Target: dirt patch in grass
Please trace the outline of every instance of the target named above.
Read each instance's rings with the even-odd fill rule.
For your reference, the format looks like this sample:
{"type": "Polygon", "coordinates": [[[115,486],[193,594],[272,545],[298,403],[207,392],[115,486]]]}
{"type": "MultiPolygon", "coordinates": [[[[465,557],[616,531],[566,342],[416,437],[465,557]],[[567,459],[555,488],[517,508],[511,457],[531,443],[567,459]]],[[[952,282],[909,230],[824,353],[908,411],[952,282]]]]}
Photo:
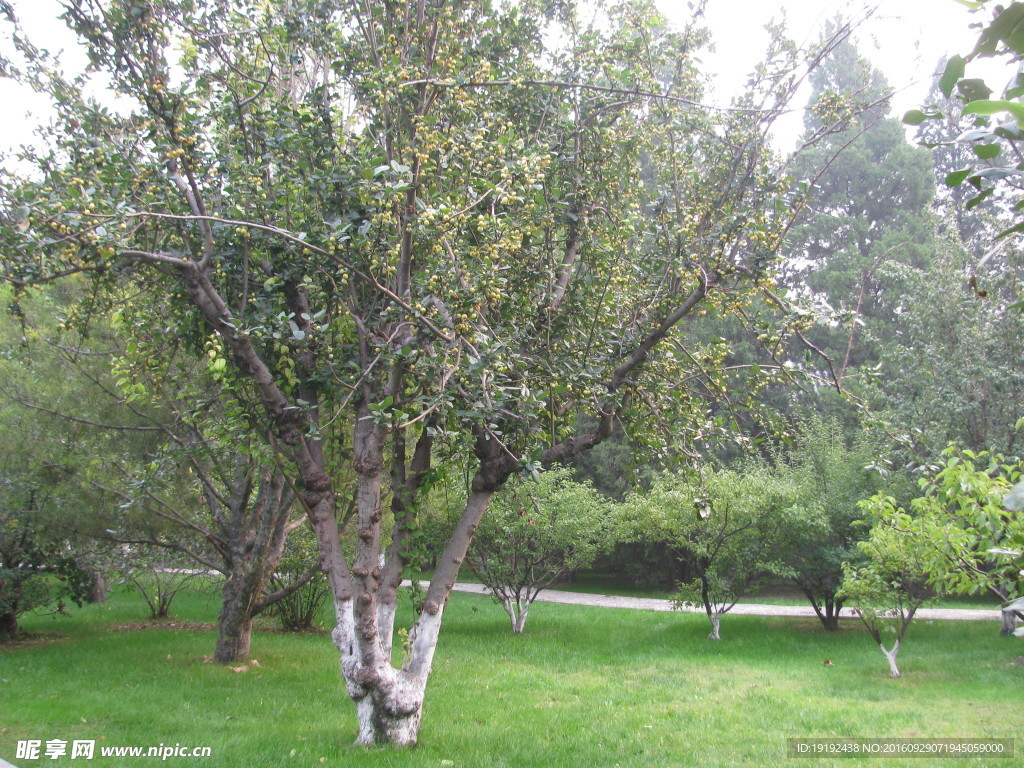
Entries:
{"type": "Polygon", "coordinates": [[[65,639],[66,636],[58,633],[28,632],[20,632],[12,639],[8,639],[0,642],[0,652],[16,648],[32,647],[46,645],[65,639]]]}
{"type": "MultiPolygon", "coordinates": [[[[197,622],[174,619],[151,619],[143,620],[116,625],[110,630],[120,632],[129,632],[155,630],[194,631],[217,631],[217,624],[212,622],[197,622]]],[[[328,634],[329,630],[318,628],[314,628],[306,630],[285,630],[276,625],[257,622],[253,628],[255,632],[264,633],[311,634],[321,635],[328,634]]]]}
{"type": "Polygon", "coordinates": [[[128,632],[152,630],[156,629],[180,631],[211,631],[216,629],[216,624],[208,622],[195,622],[170,619],[149,619],[144,621],[130,622],[114,626],[111,630],[121,632],[128,632]]]}

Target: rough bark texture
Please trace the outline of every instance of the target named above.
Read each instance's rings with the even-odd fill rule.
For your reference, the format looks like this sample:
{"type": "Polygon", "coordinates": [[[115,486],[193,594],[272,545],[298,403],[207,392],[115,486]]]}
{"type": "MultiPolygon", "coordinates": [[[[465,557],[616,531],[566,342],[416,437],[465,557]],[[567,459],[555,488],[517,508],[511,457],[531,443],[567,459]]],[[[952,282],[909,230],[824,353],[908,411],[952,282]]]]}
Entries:
{"type": "Polygon", "coordinates": [[[234,494],[226,509],[213,509],[221,523],[223,542],[221,548],[226,563],[225,578],[214,659],[222,663],[233,663],[249,658],[252,618],[271,604],[260,597],[282,557],[294,496],[277,470],[264,470],[259,479],[259,485],[255,500],[250,499],[251,482],[244,477],[252,467],[239,465],[234,494]]]}
{"type": "Polygon", "coordinates": [[[107,596],[106,582],[103,574],[98,572],[93,574],[92,582],[86,597],[86,602],[92,604],[97,604],[106,602],[107,596]]]}
{"type": "Polygon", "coordinates": [[[11,612],[0,613],[0,639],[5,639],[12,638],[17,634],[18,628],[18,618],[16,612],[10,611],[11,612]]]}
{"type": "Polygon", "coordinates": [[[250,650],[254,598],[252,591],[253,584],[245,584],[233,574],[228,579],[222,592],[222,606],[218,622],[218,634],[215,650],[215,660],[221,663],[234,663],[248,658],[250,650]]]}

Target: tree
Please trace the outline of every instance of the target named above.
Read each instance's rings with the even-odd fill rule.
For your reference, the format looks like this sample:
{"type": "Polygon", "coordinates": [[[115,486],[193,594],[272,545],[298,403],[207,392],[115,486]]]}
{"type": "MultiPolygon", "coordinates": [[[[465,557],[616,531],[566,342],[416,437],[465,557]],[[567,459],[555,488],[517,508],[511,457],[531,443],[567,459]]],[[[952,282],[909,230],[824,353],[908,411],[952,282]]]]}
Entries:
{"type": "Polygon", "coordinates": [[[109,520],[103,538],[132,546],[167,550],[185,557],[190,567],[221,574],[224,578],[214,660],[229,664],[249,657],[253,619],[309,582],[320,570],[314,563],[286,583],[274,576],[284,552],[287,537],[306,521],[303,515],[293,516],[294,494],[280,469],[254,445],[247,454],[237,450],[245,441],[239,437],[232,450],[199,430],[197,423],[180,422],[177,426],[187,437],[188,443],[168,427],[172,439],[138,471],[127,470],[122,486],[103,488],[119,501],[117,518],[109,520]],[[270,582],[277,581],[277,590],[265,591],[270,582]]]}
{"type": "Polygon", "coordinates": [[[570,469],[556,468],[542,473],[537,480],[513,480],[495,496],[491,509],[478,528],[466,556],[467,565],[508,613],[514,635],[523,632],[531,605],[542,590],[558,583],[574,571],[589,567],[595,559],[608,551],[615,539],[611,505],[587,483],[573,482],[570,469]]]}
{"type": "Polygon", "coordinates": [[[889,87],[877,70],[859,56],[852,41],[845,39],[817,71],[805,131],[812,136],[826,121],[836,128],[804,156],[797,170],[812,180],[815,194],[790,236],[787,280],[795,290],[812,294],[833,322],[814,329],[814,340],[833,358],[839,377],[878,362],[878,341],[892,338],[900,311],[908,295],[906,278],[931,263],[937,246],[933,223],[929,213],[934,191],[930,153],[907,143],[900,121],[886,117],[889,87]]]}
{"type": "Polygon", "coordinates": [[[789,453],[776,459],[776,468],[800,487],[803,506],[822,511],[821,525],[793,526],[789,533],[784,558],[790,569],[789,579],[807,596],[825,630],[838,631],[843,600],[839,595],[845,566],[861,559],[858,544],[864,534],[856,524],[862,516],[856,503],[881,489],[889,469],[879,465],[880,447],[864,428],[859,429],[851,442],[836,421],[811,416],[798,425],[793,446],[789,453]]]}
{"type": "MultiPolygon", "coordinates": [[[[709,432],[707,401],[734,390],[742,403],[763,382],[756,372],[740,380],[717,368],[720,346],[680,340],[688,320],[702,312],[741,316],[751,298],[771,289],[777,245],[802,197],[768,149],[767,133],[800,82],[796,51],[778,42],[733,108],[715,111],[703,107],[693,53],[704,37],[696,29],[674,32],[644,3],[624,3],[587,26],[570,3],[408,2],[136,4],[67,0],[65,16],[115,90],[137,106],[116,113],[85,98],[77,85],[49,72],[41,52],[28,48],[27,77],[54,95],[58,108],[50,150],[26,154],[38,177],[2,180],[4,272],[18,287],[86,271],[101,291],[126,281],[155,297],[131,317],[154,340],[169,326],[221,376],[226,388],[253,392],[240,406],[283,468],[312,524],[333,595],[342,672],[357,709],[360,744],[414,744],[445,603],[489,500],[511,476],[587,451],[627,423],[640,435],[671,423],[680,446],[709,432]],[[474,455],[466,506],[433,574],[401,668],[391,665],[397,595],[437,445],[474,455]],[[345,455],[355,476],[355,556],[347,562],[341,543],[332,452],[345,455]],[[385,469],[390,469],[390,540],[383,525],[385,469]],[[352,424],[343,448],[329,424],[352,424]]],[[[785,381],[781,365],[764,376],[785,381]]]]}
{"type": "MultiPolygon", "coordinates": [[[[67,427],[73,427],[92,457],[64,461],[77,489],[94,500],[90,512],[58,523],[74,533],[80,546],[104,549],[111,541],[128,546],[117,551],[118,570],[146,594],[154,579],[167,582],[166,589],[157,584],[153,615],[164,615],[182,579],[153,572],[170,566],[167,554],[153,555],[152,547],[178,552],[174,567],[216,571],[224,575],[215,659],[225,663],[247,658],[252,618],[300,585],[280,584],[281,590],[260,596],[279,560],[286,535],[304,520],[292,515],[294,496],[269,452],[251,438],[252,425],[230,415],[246,392],[218,393],[217,376],[206,361],[166,349],[175,342],[149,338],[130,322],[142,299],[107,313],[92,300],[80,305],[52,289],[18,301],[24,350],[7,360],[11,374],[0,388],[12,405],[48,420],[51,441],[64,441],[67,427]],[[93,316],[86,333],[75,333],[74,313],[85,309],[93,316]],[[40,381],[58,377],[63,385],[57,389],[40,385],[40,381]],[[164,348],[164,355],[144,354],[151,348],[164,348]],[[134,578],[139,569],[146,572],[145,583],[134,578]]],[[[312,578],[315,567],[296,577],[302,582],[312,578]]],[[[115,303],[125,300],[115,292],[108,299],[115,303]]]]}
{"type": "Polygon", "coordinates": [[[991,593],[1004,603],[1021,595],[1024,542],[1024,526],[1014,506],[1013,486],[1021,480],[1024,463],[992,452],[977,452],[952,445],[944,451],[941,462],[920,480],[922,495],[912,500],[910,515],[887,497],[872,497],[872,509],[892,522],[891,526],[917,545],[929,582],[939,591],[955,594],[991,593]]]}
{"type": "MultiPolygon", "coordinates": [[[[973,155],[965,165],[950,172],[944,178],[945,185],[954,190],[970,184],[964,210],[969,211],[988,201],[1016,213],[1020,211],[1019,194],[1021,188],[1017,163],[1020,142],[1024,137],[1024,82],[1016,68],[999,98],[992,98],[996,92],[983,78],[969,77],[968,66],[977,59],[1002,57],[1015,67],[1024,57],[1024,42],[1016,29],[1024,17],[1024,3],[1012,2],[1004,5],[983,0],[971,3],[974,12],[992,9],[991,21],[977,23],[980,32],[974,49],[966,55],[953,55],[947,61],[938,83],[942,99],[906,113],[903,122],[920,127],[929,122],[944,123],[948,126],[944,141],[929,141],[930,145],[960,145],[971,148],[973,155]]],[[[998,241],[1013,234],[1024,231],[1024,222],[1018,222],[1008,227],[1002,226],[990,237],[997,243],[979,263],[981,267],[1002,248],[998,241]]]]}
{"type": "Polygon", "coordinates": [[[720,617],[732,609],[742,596],[762,585],[768,577],[786,573],[787,569],[780,557],[785,542],[795,524],[824,527],[814,510],[800,507],[800,487],[784,480],[765,466],[751,466],[742,471],[727,470],[699,472],[693,476],[662,475],[647,492],[635,494],[626,501],[632,509],[637,529],[649,537],[668,541],[692,566],[695,578],[680,585],[673,601],[675,607],[698,605],[703,607],[712,627],[709,639],[720,640],[720,617]]]}
{"type": "Polygon", "coordinates": [[[1024,316],[1010,308],[1017,300],[1020,282],[1016,257],[1005,256],[999,271],[989,270],[985,285],[987,296],[980,296],[968,285],[974,266],[959,245],[951,242],[947,250],[930,268],[911,276],[907,283],[908,293],[896,336],[881,346],[880,369],[862,391],[879,416],[892,425],[901,425],[907,435],[907,460],[927,465],[937,462],[943,450],[952,442],[977,452],[988,450],[1010,455],[1018,451],[1017,423],[1024,415],[1024,376],[1020,364],[1024,334],[1024,316]]]}
{"type": "Polygon", "coordinates": [[[0,407],[0,552],[0,641],[17,636],[19,617],[27,612],[44,609],[60,609],[68,599],[80,605],[92,585],[92,576],[80,567],[63,523],[69,516],[69,469],[62,461],[64,451],[74,450],[74,442],[66,440],[56,453],[50,453],[56,442],[43,437],[46,427],[43,422],[4,403],[0,407]]]}
{"type": "MultiPolygon", "coordinates": [[[[872,529],[868,539],[858,544],[867,558],[867,562],[859,566],[846,565],[840,596],[854,605],[854,609],[874,642],[878,644],[888,663],[891,677],[900,677],[901,673],[897,665],[897,657],[905,639],[906,633],[918,609],[936,593],[928,584],[927,560],[918,544],[892,527],[883,517],[872,529]],[[894,643],[888,649],[882,633],[891,633],[895,635],[894,643]]],[[[875,502],[871,500],[865,508],[870,510],[875,502]]]]}

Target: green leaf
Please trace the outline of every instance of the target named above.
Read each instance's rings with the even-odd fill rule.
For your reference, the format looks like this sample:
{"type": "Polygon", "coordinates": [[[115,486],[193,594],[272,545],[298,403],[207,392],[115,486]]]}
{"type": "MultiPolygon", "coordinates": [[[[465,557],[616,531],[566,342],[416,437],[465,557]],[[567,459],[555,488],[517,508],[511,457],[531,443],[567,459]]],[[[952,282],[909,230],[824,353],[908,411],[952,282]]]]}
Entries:
{"type": "Polygon", "coordinates": [[[992,89],[988,87],[984,80],[977,78],[959,80],[957,85],[957,89],[961,99],[968,102],[972,101],[988,99],[992,94],[992,89]]]}
{"type": "Polygon", "coordinates": [[[908,125],[920,125],[927,119],[927,115],[921,110],[914,109],[906,112],[902,119],[902,122],[908,125]]]}
{"type": "Polygon", "coordinates": [[[965,61],[960,55],[954,55],[947,63],[944,72],[939,81],[939,87],[945,97],[949,98],[956,83],[963,77],[965,70],[965,61]]]}
{"type": "Polygon", "coordinates": [[[944,180],[945,185],[952,188],[958,186],[972,173],[973,169],[960,169],[962,170],[955,171],[947,175],[944,180]]]}
{"type": "Polygon", "coordinates": [[[1024,222],[1021,222],[1009,228],[1004,230],[995,236],[996,241],[1012,234],[1024,232],[1024,222]]]}
{"type": "Polygon", "coordinates": [[[995,191],[994,187],[983,191],[979,194],[967,201],[965,205],[965,210],[971,210],[976,207],[995,191]]]}
{"type": "Polygon", "coordinates": [[[973,151],[979,158],[987,160],[997,157],[1001,151],[1000,145],[996,143],[989,144],[978,144],[973,147],[973,151]]]}
{"type": "Polygon", "coordinates": [[[1018,102],[1002,100],[990,100],[984,99],[970,102],[964,106],[964,114],[992,115],[1004,112],[1008,112],[1017,120],[1018,124],[1024,124],[1024,104],[1018,102]]]}

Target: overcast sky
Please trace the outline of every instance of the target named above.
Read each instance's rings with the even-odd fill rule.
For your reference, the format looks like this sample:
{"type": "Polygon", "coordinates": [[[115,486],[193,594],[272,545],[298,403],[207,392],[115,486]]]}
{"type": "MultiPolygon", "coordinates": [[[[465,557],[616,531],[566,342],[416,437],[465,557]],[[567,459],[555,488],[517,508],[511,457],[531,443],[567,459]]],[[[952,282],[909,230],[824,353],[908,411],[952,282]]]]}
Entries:
{"type": "MultiPolygon", "coordinates": [[[[742,84],[767,47],[768,38],[763,26],[784,13],[791,37],[803,45],[817,39],[825,22],[839,13],[858,19],[868,6],[880,5],[878,12],[855,33],[862,54],[882,70],[895,91],[893,112],[898,115],[923,103],[937,62],[941,56],[968,52],[977,36],[968,26],[976,17],[955,0],[892,0],[882,3],[859,0],[709,0],[704,20],[712,33],[715,51],[703,54],[706,71],[713,74],[718,102],[727,103],[732,92],[742,84]]],[[[68,68],[81,67],[82,56],[62,23],[57,21],[58,5],[55,0],[13,0],[13,6],[33,38],[52,50],[67,50],[62,60],[68,68]]],[[[34,101],[0,79],[0,104],[5,105],[6,119],[0,122],[0,152],[29,139],[32,126],[45,118],[45,103],[34,101]]],[[[687,0],[656,0],[664,14],[683,25],[690,15],[687,0]]],[[[798,108],[783,125],[782,131],[796,135],[803,119],[798,108]]],[[[10,45],[8,40],[0,36],[0,45],[10,45]]]]}
{"type": "MultiPolygon", "coordinates": [[[[859,20],[869,15],[867,11],[877,8],[853,35],[862,55],[883,72],[894,91],[893,113],[899,117],[909,109],[920,106],[927,96],[939,58],[971,51],[978,33],[968,25],[981,19],[955,0],[889,0],[885,2],[862,0],[708,0],[705,18],[711,31],[715,50],[703,56],[707,71],[713,74],[718,99],[728,102],[728,96],[737,90],[767,48],[768,35],[764,28],[772,19],[785,18],[790,37],[803,46],[818,40],[826,22],[841,13],[847,19],[859,20]]],[[[690,14],[686,0],[656,0],[658,7],[669,17],[682,25],[690,14]]],[[[802,125],[802,114],[798,111],[782,124],[782,129],[797,134],[802,125]]],[[[993,75],[991,85],[1003,86],[1005,67],[993,75]]]]}

